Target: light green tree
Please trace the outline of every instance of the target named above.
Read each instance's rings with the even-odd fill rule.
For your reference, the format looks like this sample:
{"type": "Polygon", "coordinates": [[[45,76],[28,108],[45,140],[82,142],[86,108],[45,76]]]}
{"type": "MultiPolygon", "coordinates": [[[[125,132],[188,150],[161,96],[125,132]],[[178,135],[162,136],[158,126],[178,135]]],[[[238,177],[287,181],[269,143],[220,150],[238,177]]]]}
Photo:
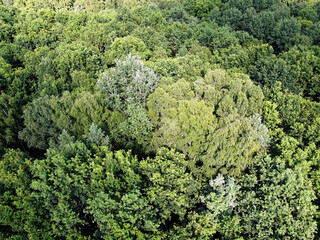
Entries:
{"type": "Polygon", "coordinates": [[[173,150],[169,150],[165,148],[160,148],[157,153],[156,157],[154,159],[148,158],[140,162],[140,168],[142,173],[146,178],[146,186],[145,191],[147,198],[157,211],[158,218],[164,225],[166,221],[174,220],[173,218],[177,217],[181,222],[185,218],[189,208],[193,208],[199,200],[199,193],[200,185],[188,171],[187,164],[184,154],[177,153],[173,150]]]}
{"type": "Polygon", "coordinates": [[[197,0],[187,0],[185,1],[184,2],[184,7],[190,14],[199,18],[205,17],[208,16],[208,15],[214,7],[218,6],[222,3],[221,2],[220,0],[211,1],[207,0],[195,1],[197,0]]]}
{"type": "Polygon", "coordinates": [[[126,37],[120,38],[116,38],[110,47],[110,49],[109,56],[111,60],[120,59],[130,54],[135,55],[139,55],[142,59],[146,59],[150,56],[150,52],[143,41],[139,38],[132,36],[128,36],[126,37]]]}
{"type": "Polygon", "coordinates": [[[239,198],[239,203],[237,211],[241,219],[241,224],[243,227],[243,232],[245,236],[256,239],[313,239],[316,229],[316,223],[314,219],[316,211],[316,207],[313,203],[315,196],[311,182],[302,166],[296,166],[292,168],[287,168],[285,162],[281,158],[277,157],[273,158],[269,156],[260,156],[255,165],[250,169],[249,174],[245,175],[241,184],[241,194],[239,198]]]}
{"type": "Polygon", "coordinates": [[[154,93],[150,95],[148,103],[149,115],[155,127],[149,150],[156,152],[157,148],[164,146],[177,149],[183,152],[189,161],[189,165],[193,173],[209,179],[219,172],[236,177],[240,177],[242,171],[254,161],[254,156],[257,152],[266,150],[268,139],[267,130],[256,113],[261,113],[263,102],[263,94],[260,88],[254,85],[246,75],[240,74],[230,75],[222,70],[215,70],[207,73],[204,79],[200,78],[192,84],[180,79],[175,83],[159,86],[154,93]]]}

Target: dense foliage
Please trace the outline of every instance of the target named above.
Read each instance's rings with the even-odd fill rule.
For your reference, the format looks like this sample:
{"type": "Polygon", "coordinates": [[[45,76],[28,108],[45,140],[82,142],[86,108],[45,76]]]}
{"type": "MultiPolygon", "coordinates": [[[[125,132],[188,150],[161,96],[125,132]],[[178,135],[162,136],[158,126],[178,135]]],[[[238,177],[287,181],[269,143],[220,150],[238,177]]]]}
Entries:
{"type": "Polygon", "coordinates": [[[311,0],[157,0],[1,0],[0,5],[0,239],[223,239],[318,239],[320,227],[320,2],[311,0]]]}

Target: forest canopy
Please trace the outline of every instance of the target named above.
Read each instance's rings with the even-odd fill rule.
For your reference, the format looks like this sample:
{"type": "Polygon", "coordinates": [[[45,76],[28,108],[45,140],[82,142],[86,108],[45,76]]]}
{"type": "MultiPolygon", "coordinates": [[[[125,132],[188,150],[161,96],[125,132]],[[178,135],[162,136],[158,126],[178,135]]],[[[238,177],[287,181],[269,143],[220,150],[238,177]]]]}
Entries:
{"type": "Polygon", "coordinates": [[[188,239],[295,239],[299,240],[320,238],[320,40],[320,2],[311,0],[102,0],[0,0],[0,239],[188,239]]]}

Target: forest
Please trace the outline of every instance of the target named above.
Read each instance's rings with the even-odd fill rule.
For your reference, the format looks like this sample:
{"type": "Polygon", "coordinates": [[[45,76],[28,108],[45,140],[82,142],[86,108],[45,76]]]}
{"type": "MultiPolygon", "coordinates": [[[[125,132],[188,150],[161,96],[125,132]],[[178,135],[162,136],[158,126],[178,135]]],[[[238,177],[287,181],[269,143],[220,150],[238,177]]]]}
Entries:
{"type": "Polygon", "coordinates": [[[0,0],[0,239],[17,240],[45,240],[56,239],[65,240],[159,239],[286,240],[320,239],[320,2],[316,0],[42,0],[0,0]]]}

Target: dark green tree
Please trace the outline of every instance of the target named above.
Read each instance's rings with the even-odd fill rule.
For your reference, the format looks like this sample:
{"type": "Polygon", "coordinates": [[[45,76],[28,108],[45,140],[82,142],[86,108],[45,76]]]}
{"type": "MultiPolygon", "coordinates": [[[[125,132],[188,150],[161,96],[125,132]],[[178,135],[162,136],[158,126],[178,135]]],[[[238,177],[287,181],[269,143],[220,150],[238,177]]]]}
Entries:
{"type": "Polygon", "coordinates": [[[57,98],[51,98],[47,96],[43,96],[36,99],[29,103],[24,111],[23,117],[24,121],[24,129],[19,132],[19,137],[27,143],[29,147],[37,148],[43,150],[48,149],[50,140],[55,141],[60,133],[60,129],[58,128],[57,124],[54,120],[54,116],[55,112],[52,107],[57,98]]]}
{"type": "Polygon", "coordinates": [[[14,99],[14,98],[4,93],[3,93],[1,94],[0,95],[0,155],[4,153],[4,149],[8,147],[12,147],[17,144],[18,144],[18,140],[17,135],[20,129],[19,116],[19,110],[18,106],[16,106],[14,99]]]}
{"type": "Polygon", "coordinates": [[[119,147],[127,149],[132,149],[134,153],[143,154],[146,147],[149,143],[152,137],[153,125],[150,120],[144,107],[140,105],[136,104],[130,104],[126,112],[127,120],[119,124],[117,128],[112,130],[112,137],[116,145],[119,147]]]}
{"type": "Polygon", "coordinates": [[[52,230],[47,210],[43,206],[43,202],[35,197],[33,189],[31,189],[30,185],[33,178],[32,167],[33,159],[29,158],[26,154],[19,150],[8,149],[6,153],[0,160],[0,238],[5,239],[52,239],[51,230],[52,230]]]}
{"type": "Polygon", "coordinates": [[[288,89],[293,92],[298,93],[300,90],[298,84],[297,85],[298,80],[296,75],[294,71],[288,63],[284,60],[273,55],[272,56],[263,58],[257,61],[250,71],[251,76],[253,81],[254,81],[262,86],[271,87],[275,85],[276,81],[281,81],[283,88],[288,89]]]}
{"type": "Polygon", "coordinates": [[[293,18],[287,18],[289,19],[284,19],[279,22],[275,27],[274,29],[272,43],[274,43],[276,47],[276,49],[280,51],[287,50],[292,47],[298,42],[301,26],[297,19],[293,18]]]}
{"type": "MultiPolygon", "coordinates": [[[[54,237],[81,236],[81,231],[91,223],[90,216],[86,216],[83,211],[86,206],[88,197],[88,191],[87,184],[89,180],[88,161],[90,156],[90,152],[83,143],[69,143],[63,152],[57,152],[54,150],[48,150],[46,159],[34,161],[33,170],[35,177],[31,185],[33,189],[37,191],[37,198],[44,202],[44,207],[50,212],[50,216],[52,229],[52,233],[54,237]]],[[[94,230],[92,225],[90,231],[94,230]]],[[[90,234],[89,232],[85,234],[90,234]]]]}
{"type": "Polygon", "coordinates": [[[139,164],[136,157],[133,157],[129,152],[119,151],[113,153],[104,147],[93,158],[89,160],[90,178],[88,189],[90,189],[90,196],[85,212],[92,214],[94,221],[98,226],[98,230],[95,235],[104,239],[134,239],[138,238],[145,239],[155,234],[159,225],[153,208],[149,203],[148,199],[143,195],[141,189],[142,179],[138,174],[139,164]]]}

